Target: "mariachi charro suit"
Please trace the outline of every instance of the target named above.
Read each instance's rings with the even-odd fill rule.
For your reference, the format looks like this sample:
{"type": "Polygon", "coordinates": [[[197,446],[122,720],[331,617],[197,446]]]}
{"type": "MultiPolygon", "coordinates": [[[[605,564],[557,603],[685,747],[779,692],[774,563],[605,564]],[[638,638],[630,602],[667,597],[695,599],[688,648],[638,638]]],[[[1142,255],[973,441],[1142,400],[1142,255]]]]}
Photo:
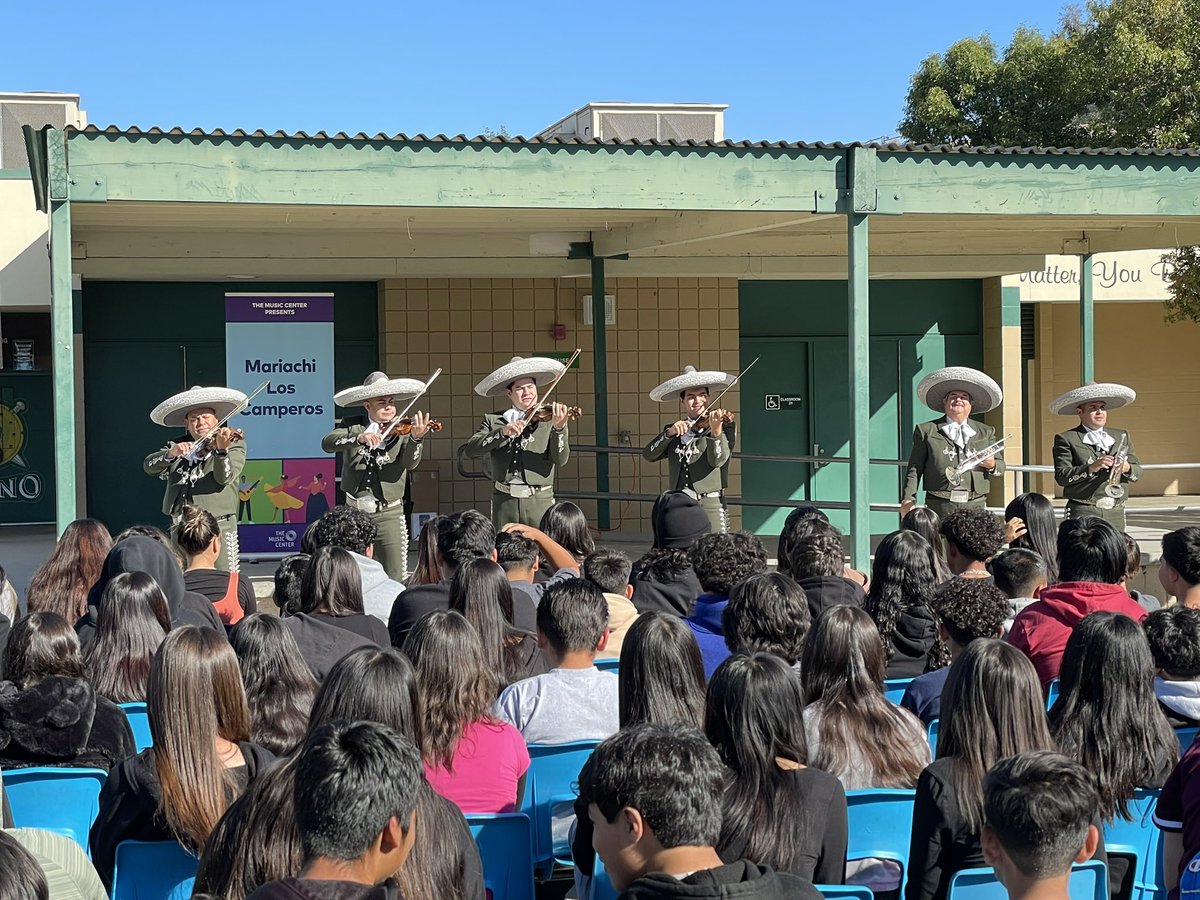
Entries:
{"type": "Polygon", "coordinates": [[[920,424],[915,428],[903,493],[904,499],[915,499],[918,483],[922,483],[927,495],[925,504],[942,518],[957,509],[970,508],[981,508],[985,506],[991,478],[1001,476],[1005,469],[1002,450],[995,453],[995,468],[991,471],[978,467],[963,474],[961,486],[955,486],[948,480],[945,470],[960,463],[973,452],[987,447],[996,441],[995,430],[990,426],[973,419],[965,420],[975,433],[967,442],[966,447],[960,448],[946,437],[939,427],[947,421],[944,418],[920,424]],[[951,498],[959,496],[955,491],[966,491],[966,498],[960,503],[951,498]]]}
{"type": "Polygon", "coordinates": [[[642,457],[651,462],[668,459],[669,490],[689,493],[698,502],[709,518],[713,533],[724,533],[728,531],[728,522],[722,496],[727,477],[727,468],[736,436],[734,422],[723,426],[721,435],[714,437],[710,433],[694,436],[686,445],[680,436],[667,435],[665,427],[645,446],[642,457]]]}
{"type": "MultiPolygon", "coordinates": [[[[1128,497],[1128,484],[1139,480],[1142,474],[1142,467],[1130,441],[1128,445],[1128,461],[1131,466],[1130,472],[1120,476],[1121,497],[1113,499],[1112,508],[1096,505],[1106,498],[1105,490],[1111,471],[1103,469],[1093,475],[1087,468],[1103,454],[1095,447],[1082,441],[1087,431],[1082,424],[1075,428],[1055,436],[1053,446],[1053,455],[1056,483],[1063,488],[1063,494],[1067,499],[1067,517],[1099,516],[1122,531],[1126,530],[1125,502],[1128,497]]],[[[1104,430],[1115,440],[1109,452],[1114,455],[1126,431],[1106,426],[1104,430]]]]}
{"type": "Polygon", "coordinates": [[[555,503],[553,489],[556,467],[565,464],[569,457],[569,440],[566,426],[559,432],[548,422],[534,422],[527,426],[520,436],[508,438],[500,431],[508,422],[502,414],[487,414],[476,433],[468,440],[464,451],[467,458],[485,458],[484,469],[494,481],[491,509],[492,521],[498,529],[511,521],[536,527],[547,509],[555,503]]]}

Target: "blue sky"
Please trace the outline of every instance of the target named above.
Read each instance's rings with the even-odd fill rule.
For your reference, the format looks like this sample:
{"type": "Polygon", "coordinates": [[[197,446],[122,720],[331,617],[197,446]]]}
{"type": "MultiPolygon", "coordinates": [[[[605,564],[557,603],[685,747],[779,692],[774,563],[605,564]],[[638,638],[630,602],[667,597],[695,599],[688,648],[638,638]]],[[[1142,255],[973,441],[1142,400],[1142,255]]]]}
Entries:
{"type": "Polygon", "coordinates": [[[1020,23],[1048,31],[1056,26],[1062,7],[1051,0],[884,2],[827,2],[669,3],[656,0],[493,4],[470,2],[385,3],[167,2],[82,3],[59,0],[42,11],[37,3],[8,4],[2,20],[10,36],[0,57],[0,91],[49,90],[79,92],[92,124],[224,128],[470,134],[503,126],[512,134],[531,135],[577,107],[594,100],[727,102],[726,136],[733,139],[860,140],[895,134],[910,76],[925,56],[942,51],[958,38],[989,33],[1002,47],[1020,23]]]}

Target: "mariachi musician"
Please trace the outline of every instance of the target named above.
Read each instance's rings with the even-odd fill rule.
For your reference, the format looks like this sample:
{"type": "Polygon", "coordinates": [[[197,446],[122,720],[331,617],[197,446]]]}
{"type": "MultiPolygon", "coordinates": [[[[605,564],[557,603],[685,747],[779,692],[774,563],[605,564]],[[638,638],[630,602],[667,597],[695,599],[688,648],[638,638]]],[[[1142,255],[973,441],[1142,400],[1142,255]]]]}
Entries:
{"type": "Polygon", "coordinates": [[[1106,427],[1108,411],[1131,404],[1137,398],[1134,390],[1121,384],[1101,383],[1086,385],[1063,394],[1050,404],[1050,411],[1058,415],[1079,415],[1079,425],[1055,436],[1053,444],[1055,479],[1067,500],[1066,517],[1099,516],[1124,533],[1126,525],[1125,504],[1129,494],[1128,484],[1140,480],[1142,468],[1126,430],[1106,427]]]}
{"type": "Polygon", "coordinates": [[[220,533],[221,552],[214,564],[218,569],[234,572],[239,571],[239,548],[236,516],[239,502],[238,485],[246,460],[246,447],[243,431],[225,426],[225,422],[248,404],[247,395],[236,389],[194,386],[163,401],[150,412],[153,423],[166,427],[186,429],[186,433],[145,458],[143,468],[147,474],[160,476],[166,483],[162,511],[169,518],[172,541],[176,539],[184,505],[191,505],[207,511],[216,519],[220,533]]]}
{"type": "Polygon", "coordinates": [[[983,372],[967,367],[946,367],[927,374],[917,386],[918,400],[943,417],[919,425],[915,428],[901,504],[901,516],[914,507],[919,482],[926,490],[926,505],[943,519],[956,509],[985,507],[991,479],[1004,473],[1002,441],[997,441],[992,427],[969,417],[973,412],[981,414],[997,408],[1003,400],[999,384],[983,372]]]}

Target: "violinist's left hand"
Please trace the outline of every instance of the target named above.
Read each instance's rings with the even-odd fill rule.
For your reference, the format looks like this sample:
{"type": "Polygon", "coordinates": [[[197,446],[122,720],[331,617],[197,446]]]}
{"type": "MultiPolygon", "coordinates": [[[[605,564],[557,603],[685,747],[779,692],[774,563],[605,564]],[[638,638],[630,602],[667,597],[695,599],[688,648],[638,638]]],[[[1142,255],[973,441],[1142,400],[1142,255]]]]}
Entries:
{"type": "Polygon", "coordinates": [[[238,437],[235,431],[228,427],[222,427],[216,431],[213,442],[217,450],[222,451],[226,451],[238,437]]]}
{"type": "Polygon", "coordinates": [[[552,415],[551,424],[553,428],[560,431],[566,427],[569,418],[568,407],[564,404],[556,402],[552,404],[552,415]]]}
{"type": "Polygon", "coordinates": [[[723,426],[726,413],[722,408],[710,410],[707,414],[708,418],[708,426],[713,437],[719,437],[722,433],[723,426]]]}
{"type": "Polygon", "coordinates": [[[428,432],[430,428],[430,415],[422,412],[417,412],[411,416],[411,428],[410,433],[411,437],[417,440],[421,440],[428,432]]]}

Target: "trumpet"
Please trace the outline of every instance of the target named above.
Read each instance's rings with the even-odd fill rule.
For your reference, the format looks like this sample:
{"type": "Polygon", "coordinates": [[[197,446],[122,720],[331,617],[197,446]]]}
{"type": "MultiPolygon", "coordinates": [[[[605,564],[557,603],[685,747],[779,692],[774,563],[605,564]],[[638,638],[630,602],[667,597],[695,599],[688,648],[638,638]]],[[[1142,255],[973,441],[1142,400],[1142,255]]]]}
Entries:
{"type": "Polygon", "coordinates": [[[1124,491],[1120,481],[1129,453],[1128,433],[1124,433],[1121,437],[1113,454],[1114,460],[1109,472],[1104,490],[1106,497],[1116,500],[1123,496],[1124,491]]]}
{"type": "Polygon", "coordinates": [[[1011,433],[983,448],[976,450],[969,454],[956,466],[950,466],[945,469],[945,477],[950,484],[956,487],[962,484],[964,474],[976,468],[985,460],[1002,450],[1007,440],[1013,437],[1011,433]]]}

